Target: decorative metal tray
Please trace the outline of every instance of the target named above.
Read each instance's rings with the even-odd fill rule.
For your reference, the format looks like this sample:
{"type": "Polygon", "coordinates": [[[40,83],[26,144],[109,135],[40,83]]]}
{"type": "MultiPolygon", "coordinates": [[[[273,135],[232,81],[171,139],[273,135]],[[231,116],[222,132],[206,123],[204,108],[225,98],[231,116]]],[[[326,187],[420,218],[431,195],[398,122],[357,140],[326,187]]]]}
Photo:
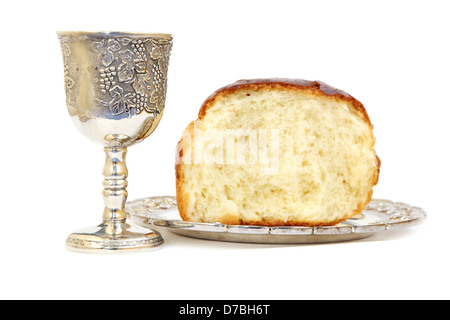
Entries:
{"type": "Polygon", "coordinates": [[[271,227],[260,226],[226,225],[218,223],[203,223],[184,221],[180,218],[176,205],[176,198],[171,196],[164,197],[150,197],[131,201],[126,204],[126,209],[128,216],[132,223],[146,227],[158,226],[166,228],[176,234],[195,238],[224,241],[251,243],[273,243],[286,244],[334,242],[361,239],[383,231],[399,229],[416,225],[424,221],[426,214],[423,209],[403,203],[379,199],[373,199],[366,207],[361,214],[334,226],[318,227],[291,227],[287,226],[271,227]]]}

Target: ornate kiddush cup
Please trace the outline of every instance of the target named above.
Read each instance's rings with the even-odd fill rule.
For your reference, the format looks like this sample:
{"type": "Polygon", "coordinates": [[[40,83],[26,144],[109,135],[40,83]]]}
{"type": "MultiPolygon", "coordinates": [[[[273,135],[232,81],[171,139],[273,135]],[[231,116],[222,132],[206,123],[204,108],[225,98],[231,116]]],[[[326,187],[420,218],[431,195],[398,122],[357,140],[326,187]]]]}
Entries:
{"type": "Polygon", "coordinates": [[[103,33],[77,32],[57,32],[63,55],[66,102],[70,116],[79,130],[92,140],[103,145],[106,156],[104,168],[103,195],[105,207],[103,214],[103,224],[71,234],[65,243],[69,249],[88,252],[103,250],[108,251],[130,251],[153,248],[162,244],[163,240],[158,232],[126,223],[125,205],[127,197],[127,170],[125,159],[128,147],[143,140],[155,130],[162,116],[165,102],[168,65],[172,44],[172,36],[167,34],[147,34],[107,32],[103,33]]]}

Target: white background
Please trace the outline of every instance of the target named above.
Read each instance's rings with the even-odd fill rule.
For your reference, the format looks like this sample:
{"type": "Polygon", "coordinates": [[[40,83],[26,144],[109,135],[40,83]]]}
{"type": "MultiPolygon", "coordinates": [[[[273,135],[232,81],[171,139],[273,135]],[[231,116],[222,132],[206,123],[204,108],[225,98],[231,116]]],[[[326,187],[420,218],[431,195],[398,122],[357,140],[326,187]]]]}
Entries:
{"type": "Polygon", "coordinates": [[[2,4],[0,49],[1,109],[0,126],[2,142],[1,163],[0,298],[8,299],[450,299],[449,254],[450,212],[448,203],[450,153],[449,148],[450,26],[448,1],[289,1],[282,0],[174,1],[41,1],[10,1],[2,4]],[[217,88],[243,78],[284,77],[320,80],[348,92],[364,104],[373,123],[377,150],[382,162],[380,179],[373,196],[409,203],[427,210],[428,218],[422,225],[402,231],[388,232],[355,242],[314,245],[259,245],[213,242],[186,238],[163,232],[166,242],[163,248],[154,252],[112,255],[89,255],[70,252],[64,249],[65,236],[77,229],[100,223],[103,206],[101,195],[104,154],[101,147],[79,134],[71,122],[65,106],[62,57],[56,34],[58,30],[162,32],[174,34],[165,114],[157,130],[146,141],[128,149],[129,200],[149,196],[175,194],[174,158],[176,144],[187,124],[196,118],[201,102],[217,88]]]}

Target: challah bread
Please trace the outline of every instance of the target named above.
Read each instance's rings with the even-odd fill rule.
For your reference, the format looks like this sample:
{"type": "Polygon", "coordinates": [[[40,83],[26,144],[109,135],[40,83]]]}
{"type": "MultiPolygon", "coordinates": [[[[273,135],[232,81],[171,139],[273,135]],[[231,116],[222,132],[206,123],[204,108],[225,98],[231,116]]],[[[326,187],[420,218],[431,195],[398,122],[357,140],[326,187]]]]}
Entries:
{"type": "Polygon", "coordinates": [[[373,148],[375,143],[371,123],[363,105],[350,95],[321,82],[292,79],[254,79],[242,80],[217,90],[202,105],[198,118],[187,127],[177,147],[176,174],[177,204],[182,219],[197,222],[219,222],[224,224],[274,226],[323,226],[334,225],[360,213],[371,199],[373,187],[378,181],[380,162],[373,148]]]}

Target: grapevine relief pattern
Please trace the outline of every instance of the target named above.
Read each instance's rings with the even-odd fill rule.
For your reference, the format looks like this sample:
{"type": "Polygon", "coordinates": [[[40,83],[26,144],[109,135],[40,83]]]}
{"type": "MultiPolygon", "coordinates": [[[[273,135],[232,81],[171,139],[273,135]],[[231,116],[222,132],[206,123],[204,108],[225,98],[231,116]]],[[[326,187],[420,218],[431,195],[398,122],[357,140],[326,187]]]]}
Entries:
{"type": "Polygon", "coordinates": [[[71,54],[71,50],[69,44],[70,40],[68,36],[60,38],[61,47],[63,55],[64,71],[64,80],[66,96],[66,104],[69,109],[74,108],[75,98],[77,96],[79,88],[74,84],[76,83],[73,77],[73,75],[69,75],[71,69],[76,71],[77,67],[74,60],[70,59],[71,54]]]}
{"type": "MultiPolygon", "coordinates": [[[[96,99],[97,103],[109,110],[110,114],[114,116],[125,114],[129,116],[145,112],[156,115],[164,109],[166,89],[166,77],[172,43],[170,40],[117,38],[118,39],[95,39],[90,45],[94,54],[98,59],[97,67],[93,70],[98,86],[97,90],[101,95],[96,99]]],[[[64,37],[60,39],[64,60],[66,99],[68,107],[74,104],[76,92],[76,80],[70,75],[70,70],[79,70],[71,64],[71,50],[69,37],[64,37]]]]}

